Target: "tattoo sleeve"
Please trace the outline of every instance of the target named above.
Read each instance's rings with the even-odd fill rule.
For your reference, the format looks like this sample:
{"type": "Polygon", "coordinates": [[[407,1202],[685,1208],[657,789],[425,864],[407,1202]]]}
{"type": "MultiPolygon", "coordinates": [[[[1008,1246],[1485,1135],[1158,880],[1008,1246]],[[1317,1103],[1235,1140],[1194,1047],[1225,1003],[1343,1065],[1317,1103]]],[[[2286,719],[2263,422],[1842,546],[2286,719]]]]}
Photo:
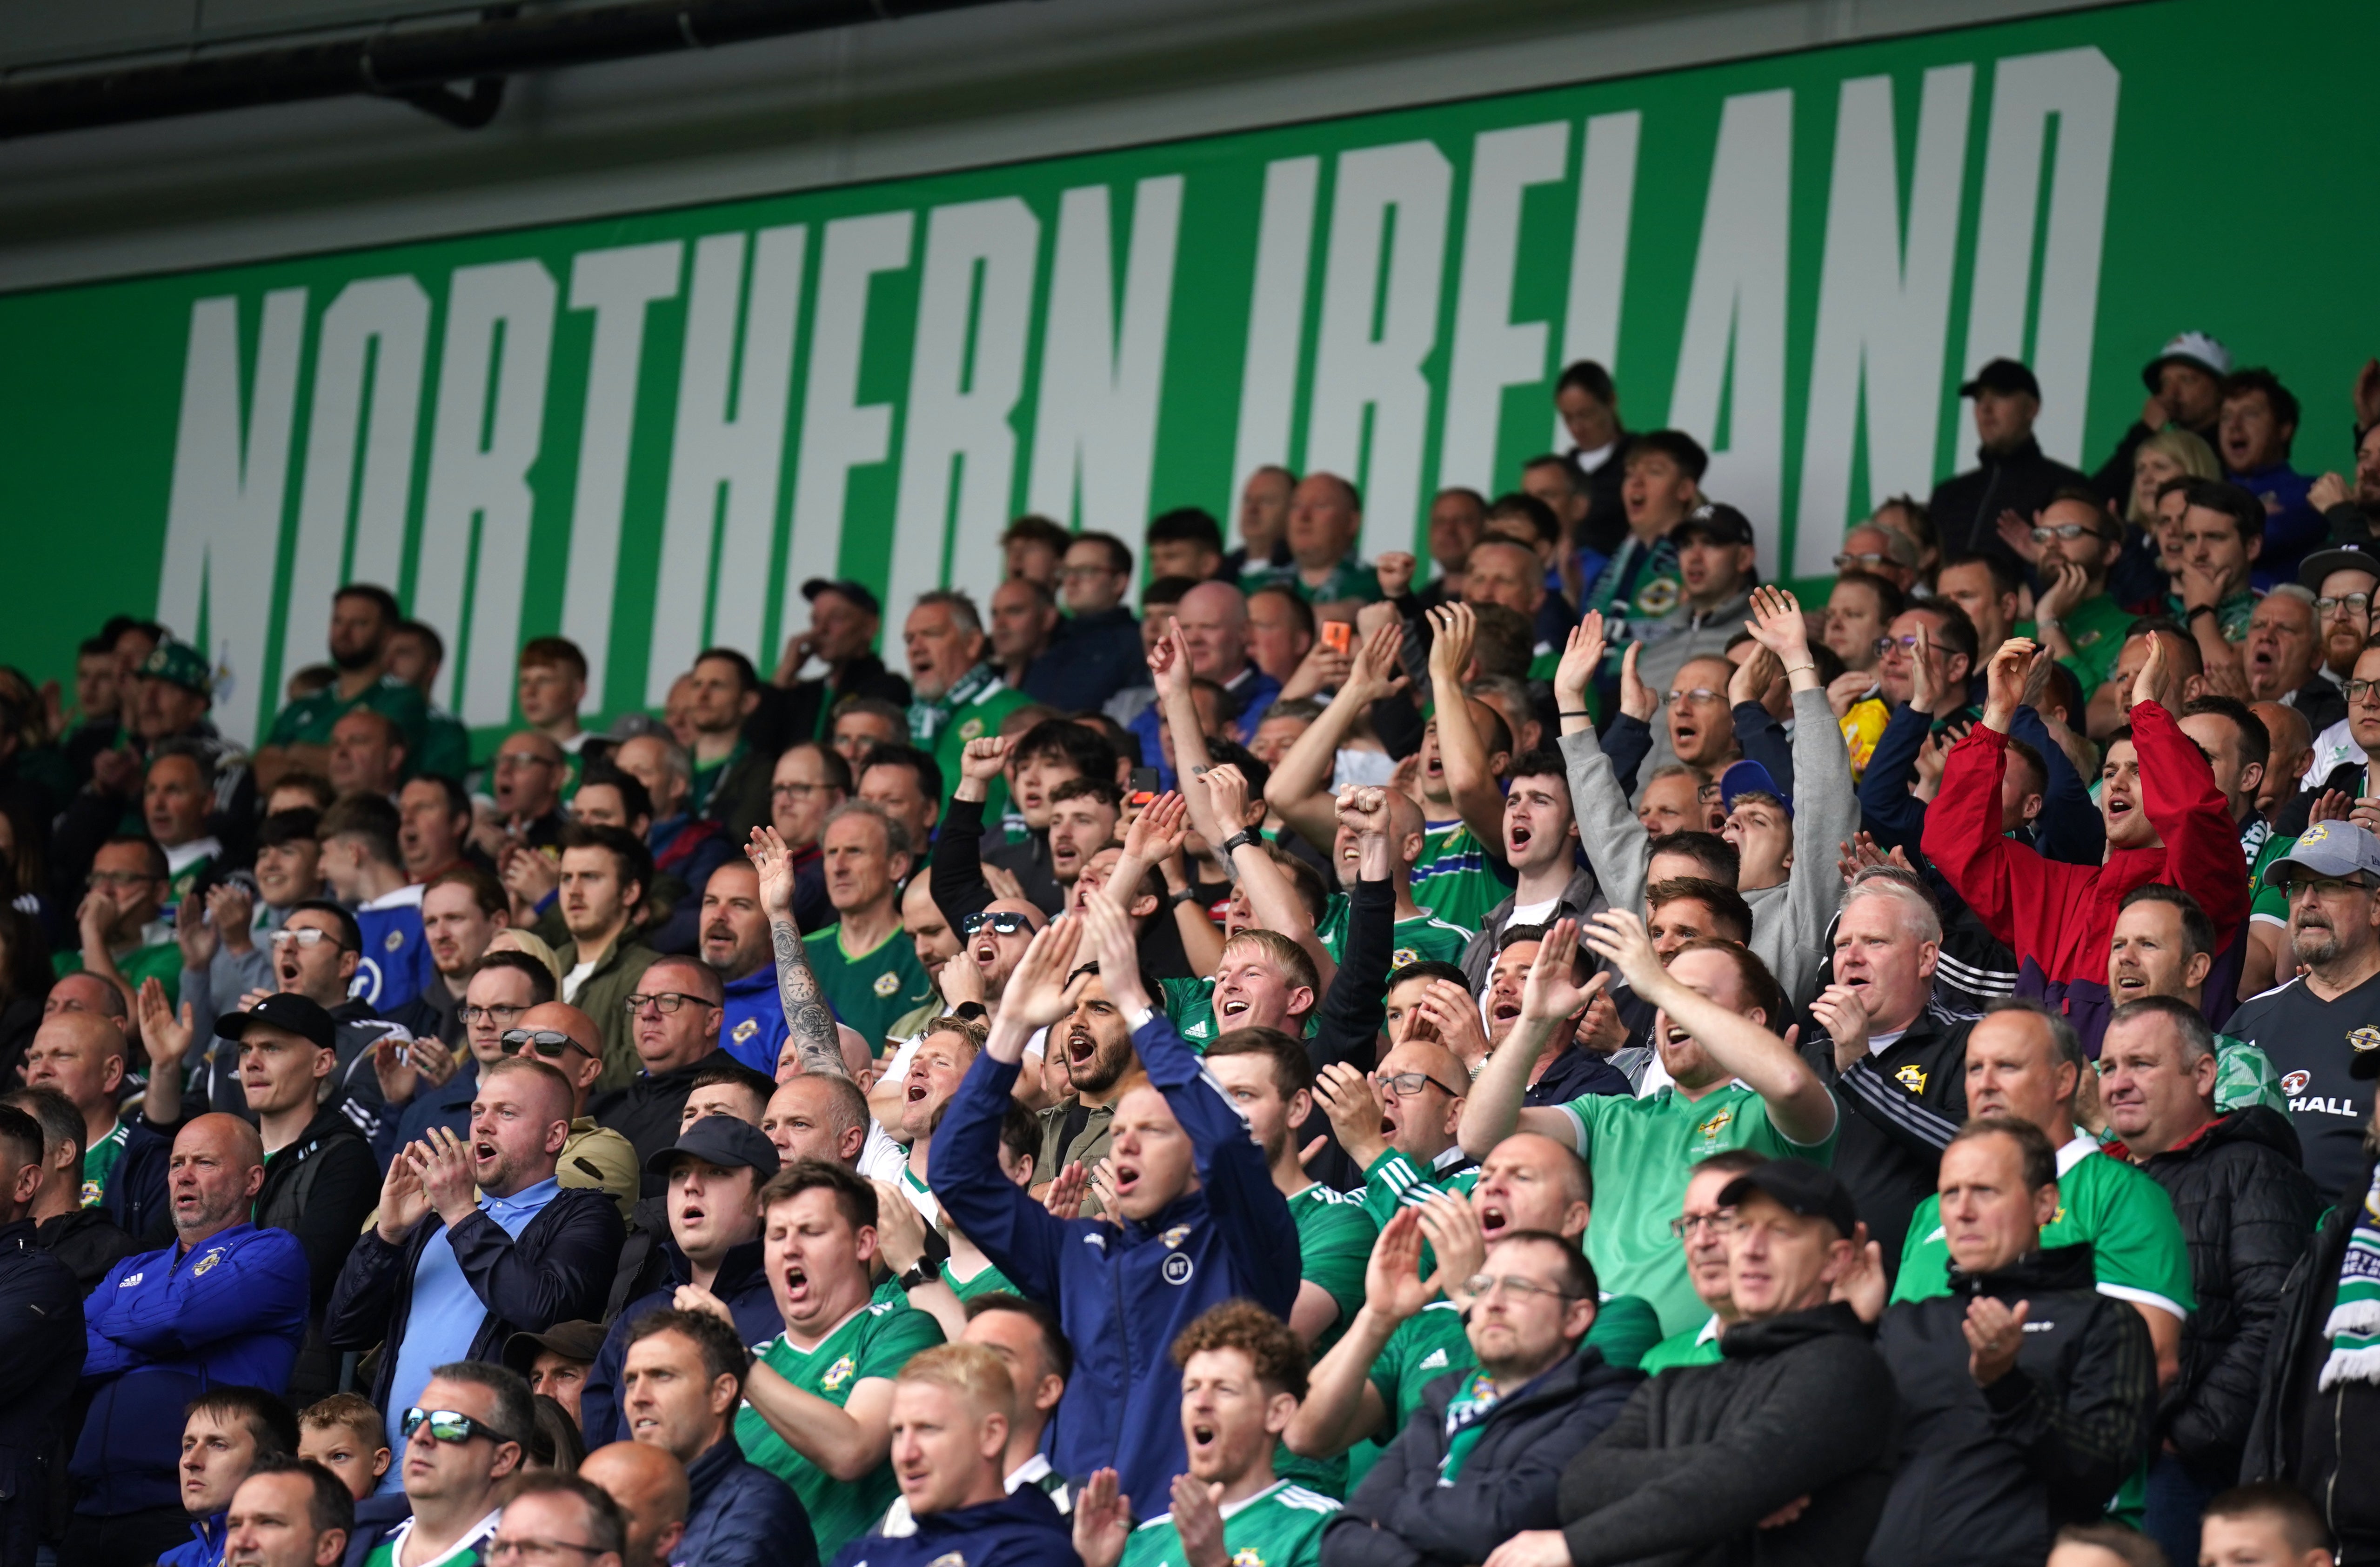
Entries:
{"type": "Polygon", "coordinates": [[[822,1075],[846,1076],[836,1021],[809,966],[801,936],[790,920],[773,919],[771,926],[781,1001],[785,1021],[805,1071],[822,1075]]]}

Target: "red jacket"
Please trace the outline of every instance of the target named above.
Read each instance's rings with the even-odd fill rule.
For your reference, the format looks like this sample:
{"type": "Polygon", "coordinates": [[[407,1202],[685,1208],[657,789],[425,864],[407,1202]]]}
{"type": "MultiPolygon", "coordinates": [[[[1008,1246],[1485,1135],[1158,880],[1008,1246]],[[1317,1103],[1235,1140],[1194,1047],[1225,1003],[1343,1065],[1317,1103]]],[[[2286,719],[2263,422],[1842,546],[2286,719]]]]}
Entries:
{"type": "Polygon", "coordinates": [[[2003,835],[2000,827],[2000,789],[2007,735],[1979,724],[1948,756],[1937,797],[1927,813],[1921,844],[1927,857],[2020,962],[2018,992],[2061,1005],[2095,1058],[2110,1006],[2106,984],[2113,924],[2123,897],[2143,884],[2165,883],[2192,893],[2214,925],[2218,954],[2229,948],[2244,926],[2252,901],[2237,830],[2205,757],[2162,706],[2143,702],[2130,712],[2140,772],[2142,805],[2163,846],[2116,850],[2097,869],[2054,861],[2003,835]]]}

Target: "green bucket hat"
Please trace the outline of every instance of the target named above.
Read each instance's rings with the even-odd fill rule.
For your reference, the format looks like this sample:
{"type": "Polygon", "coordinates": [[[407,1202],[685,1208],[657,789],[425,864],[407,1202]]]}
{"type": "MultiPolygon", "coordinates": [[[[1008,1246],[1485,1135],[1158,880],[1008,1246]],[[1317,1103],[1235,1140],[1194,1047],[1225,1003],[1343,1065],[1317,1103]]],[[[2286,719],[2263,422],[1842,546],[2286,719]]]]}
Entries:
{"type": "Polygon", "coordinates": [[[195,693],[212,698],[213,686],[212,674],[203,655],[194,648],[171,638],[159,641],[138,672],[143,678],[161,679],[195,693]]]}

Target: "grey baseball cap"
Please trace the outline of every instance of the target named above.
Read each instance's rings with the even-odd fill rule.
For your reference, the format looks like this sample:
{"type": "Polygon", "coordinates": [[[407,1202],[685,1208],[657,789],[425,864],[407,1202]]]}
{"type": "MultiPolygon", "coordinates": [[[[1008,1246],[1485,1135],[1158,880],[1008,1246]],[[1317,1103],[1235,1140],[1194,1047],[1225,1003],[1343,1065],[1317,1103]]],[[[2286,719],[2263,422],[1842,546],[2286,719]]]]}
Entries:
{"type": "Polygon", "coordinates": [[[2325,821],[2309,826],[2288,853],[2267,865],[2264,879],[2267,886],[2285,891],[2298,874],[2332,879],[2360,874],[2371,884],[2380,884],[2380,839],[2360,825],[2340,821],[2325,821]]]}

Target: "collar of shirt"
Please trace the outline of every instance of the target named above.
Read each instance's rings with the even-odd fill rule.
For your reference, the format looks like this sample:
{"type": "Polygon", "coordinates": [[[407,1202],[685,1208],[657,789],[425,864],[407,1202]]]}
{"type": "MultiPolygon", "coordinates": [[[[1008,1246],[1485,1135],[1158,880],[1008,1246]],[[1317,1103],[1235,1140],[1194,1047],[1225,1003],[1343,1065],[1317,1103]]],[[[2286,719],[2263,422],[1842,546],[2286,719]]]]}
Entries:
{"type": "Polygon", "coordinates": [[[202,859],[220,855],[223,847],[218,838],[212,836],[204,836],[164,850],[170,875],[177,875],[187,867],[202,859]]]}
{"type": "Polygon", "coordinates": [[[1583,473],[1597,473],[1610,458],[1620,444],[1619,438],[1615,439],[1594,450],[1573,449],[1572,460],[1583,473]]]}
{"type": "Polygon", "coordinates": [[[2088,1134],[2078,1131],[2075,1136],[2057,1151],[2057,1172],[2062,1179],[2084,1158],[2100,1151],[2099,1144],[2088,1134]]]}
{"type": "Polygon", "coordinates": [[[552,1200],[561,1189],[557,1177],[551,1176],[510,1197],[501,1197],[482,1193],[479,1202],[480,1209],[510,1234],[516,1236],[521,1229],[552,1200]]]}
{"type": "Polygon", "coordinates": [[[406,906],[419,906],[427,888],[420,884],[408,884],[374,899],[369,900],[357,905],[357,912],[370,912],[406,906]]]}

